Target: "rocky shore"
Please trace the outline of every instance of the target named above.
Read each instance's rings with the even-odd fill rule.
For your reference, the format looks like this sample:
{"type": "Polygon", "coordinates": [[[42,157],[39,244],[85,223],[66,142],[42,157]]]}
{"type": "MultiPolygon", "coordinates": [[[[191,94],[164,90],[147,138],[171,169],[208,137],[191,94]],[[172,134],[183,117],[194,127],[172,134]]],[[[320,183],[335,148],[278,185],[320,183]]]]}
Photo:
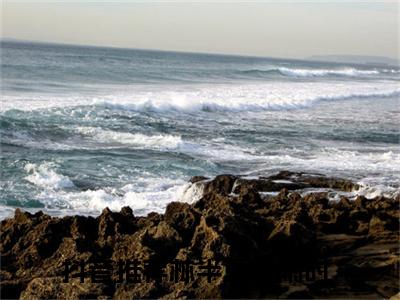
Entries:
{"type": "Polygon", "coordinates": [[[41,212],[32,214],[16,209],[14,217],[1,221],[1,298],[42,299],[81,299],[186,298],[395,298],[399,291],[399,237],[400,197],[367,199],[361,196],[351,200],[343,196],[338,200],[330,200],[328,193],[312,191],[321,188],[347,192],[358,189],[357,185],[348,180],[328,177],[318,174],[295,173],[284,171],[273,176],[252,178],[229,175],[221,175],[214,178],[194,177],[190,189],[197,197],[193,203],[173,202],[168,205],[164,214],[150,213],[147,217],[134,216],[130,207],[123,207],[120,212],[113,212],[106,208],[97,218],[80,216],[52,217],[41,212]]]}

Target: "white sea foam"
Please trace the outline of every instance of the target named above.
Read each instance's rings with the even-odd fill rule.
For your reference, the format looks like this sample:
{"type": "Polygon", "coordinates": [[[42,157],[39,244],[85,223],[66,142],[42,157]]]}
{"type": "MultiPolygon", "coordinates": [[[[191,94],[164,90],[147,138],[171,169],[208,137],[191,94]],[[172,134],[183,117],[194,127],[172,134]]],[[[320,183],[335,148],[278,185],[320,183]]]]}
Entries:
{"type": "Polygon", "coordinates": [[[353,77],[371,75],[376,75],[380,73],[378,70],[362,70],[353,68],[331,69],[313,69],[291,68],[282,67],[277,70],[282,74],[287,76],[302,77],[320,77],[329,75],[340,76],[348,76],[353,77]]]}
{"type": "Polygon", "coordinates": [[[204,186],[204,182],[195,182],[197,183],[189,184],[187,185],[180,197],[180,201],[189,203],[193,203],[199,200],[203,197],[204,186]]]}
{"type": "Polygon", "coordinates": [[[383,68],[382,73],[384,73],[399,74],[400,72],[400,70],[398,69],[384,69],[383,68]]]}
{"type": "Polygon", "coordinates": [[[171,152],[178,152],[190,155],[205,157],[210,160],[219,161],[252,160],[262,159],[262,157],[254,153],[254,150],[250,148],[243,148],[226,144],[221,141],[214,141],[212,145],[205,142],[200,142],[185,140],[180,136],[176,135],[161,134],[153,135],[147,135],[139,133],[117,132],[118,131],[105,130],[95,127],[77,127],[76,130],[79,134],[89,137],[94,141],[101,144],[106,148],[119,145],[126,146],[137,149],[146,149],[171,152]]]}
{"type": "Polygon", "coordinates": [[[160,112],[173,111],[189,112],[206,111],[248,111],[271,110],[282,110],[306,107],[311,105],[317,101],[326,100],[332,101],[353,98],[383,97],[400,95],[399,83],[391,81],[369,82],[356,82],[268,82],[260,84],[248,84],[226,85],[227,84],[159,87],[154,87],[152,91],[148,91],[145,87],[123,87],[124,92],[119,91],[121,87],[116,86],[114,94],[105,94],[101,96],[50,96],[30,97],[29,102],[25,97],[6,95],[1,107],[2,111],[13,109],[26,110],[60,107],[61,108],[88,105],[95,105],[107,108],[114,109],[141,111],[156,111],[160,112]]]}
{"type": "Polygon", "coordinates": [[[362,180],[356,183],[360,184],[359,185],[359,189],[348,192],[341,191],[329,188],[310,188],[304,189],[300,191],[302,196],[312,193],[324,192],[328,193],[328,198],[333,201],[339,201],[343,196],[348,198],[350,200],[355,200],[357,196],[363,196],[369,199],[373,199],[381,196],[390,198],[397,197],[400,193],[400,189],[397,187],[393,187],[382,184],[376,184],[372,185],[365,181],[366,180],[362,180]]]}
{"type": "Polygon", "coordinates": [[[37,199],[46,205],[47,209],[57,208],[61,208],[66,211],[71,211],[88,214],[97,214],[107,207],[114,211],[118,211],[125,206],[130,206],[133,210],[135,214],[144,215],[152,211],[161,213],[164,212],[166,205],[172,201],[180,201],[183,193],[187,188],[188,184],[182,180],[176,180],[165,178],[142,178],[141,180],[145,183],[143,187],[139,187],[135,184],[127,184],[118,190],[114,188],[105,188],[96,190],[80,191],[50,190],[45,190],[37,196],[37,199]]]}
{"type": "Polygon", "coordinates": [[[329,175],[333,175],[347,172],[350,174],[355,173],[359,174],[366,173],[374,174],[375,173],[391,174],[393,177],[400,169],[400,151],[393,152],[393,151],[375,153],[367,152],[362,152],[355,150],[341,150],[336,148],[326,147],[307,154],[289,153],[282,155],[264,155],[265,163],[273,166],[277,166],[295,168],[299,170],[314,171],[319,172],[322,170],[329,175]]]}
{"type": "Polygon", "coordinates": [[[136,146],[141,148],[162,149],[168,150],[169,149],[177,149],[185,144],[180,136],[165,134],[167,135],[156,134],[158,135],[147,135],[139,133],[120,132],[108,130],[104,130],[100,128],[94,127],[77,127],[76,130],[79,133],[88,136],[90,136],[97,141],[108,143],[113,143],[129,145],[136,146]]]}
{"type": "Polygon", "coordinates": [[[73,182],[66,176],[57,173],[54,169],[54,164],[48,163],[46,162],[39,165],[40,166],[31,163],[27,163],[24,168],[29,175],[25,177],[25,179],[37,186],[42,187],[54,189],[58,189],[74,187],[73,182]]]}
{"type": "Polygon", "coordinates": [[[396,146],[392,146],[390,150],[385,147],[375,147],[374,150],[362,149],[359,150],[355,149],[331,147],[326,147],[322,146],[306,153],[302,150],[292,150],[280,155],[272,154],[264,154],[262,163],[258,165],[259,166],[246,174],[252,175],[269,174],[285,169],[302,172],[310,172],[323,173],[329,176],[348,178],[354,181],[358,181],[364,188],[362,192],[370,198],[377,195],[393,195],[396,191],[400,192],[400,172],[400,147],[396,146]]]}
{"type": "Polygon", "coordinates": [[[4,220],[3,219],[12,217],[14,214],[15,209],[16,208],[5,205],[0,205],[0,220],[4,220]]]}
{"type": "Polygon", "coordinates": [[[361,188],[353,193],[356,195],[360,195],[364,196],[369,199],[372,199],[379,196],[390,197],[395,197],[399,195],[400,193],[400,188],[393,187],[382,184],[376,185],[371,185],[362,181],[358,182],[361,186],[361,188]]]}
{"type": "Polygon", "coordinates": [[[208,111],[230,111],[234,112],[245,111],[274,110],[283,110],[301,108],[307,107],[318,101],[325,100],[333,101],[354,98],[382,97],[393,96],[400,94],[400,89],[397,83],[383,83],[379,84],[373,83],[353,83],[349,84],[345,83],[291,83],[275,82],[277,83],[254,84],[231,86],[214,86],[203,88],[199,88],[191,90],[152,92],[133,99],[127,99],[122,96],[111,99],[105,99],[93,102],[94,104],[103,106],[107,108],[114,109],[141,111],[156,111],[160,112],[173,111],[187,112],[208,111]]]}
{"type": "MultiPolygon", "coordinates": [[[[48,163],[37,164],[25,164],[25,170],[30,174],[25,178],[43,190],[34,197],[46,206],[45,210],[51,213],[53,208],[59,214],[77,213],[97,215],[106,207],[118,212],[123,206],[129,206],[133,209],[135,214],[144,215],[152,211],[163,213],[168,202],[179,201],[193,203],[202,197],[203,187],[201,183],[190,184],[183,179],[160,178],[150,174],[144,174],[133,181],[126,183],[118,188],[105,187],[95,190],[80,191],[68,188],[73,186],[71,180],[55,171],[56,165],[48,163]]],[[[285,165],[294,170],[308,171],[325,169],[327,175],[340,176],[347,173],[350,177],[355,172],[372,174],[376,172],[384,173],[387,178],[382,178],[382,185],[376,176],[359,181],[361,189],[348,194],[347,197],[354,197],[358,195],[363,195],[370,199],[380,195],[391,196],[399,194],[400,189],[386,184],[393,178],[400,167],[400,154],[390,151],[379,153],[365,153],[354,151],[342,151],[332,148],[326,148],[321,151],[305,156],[300,157],[295,155],[263,156],[259,163],[265,165],[279,166],[283,169],[285,165]]]]}
{"type": "MultiPolygon", "coordinates": [[[[160,134],[155,135],[138,133],[122,132],[116,131],[90,126],[78,126],[73,128],[74,132],[84,137],[78,143],[75,139],[69,140],[67,139],[57,142],[45,139],[43,140],[35,140],[27,134],[16,134],[8,142],[13,144],[36,149],[54,150],[58,151],[114,149],[123,148],[146,150],[153,150],[162,152],[177,153],[181,153],[196,157],[205,159],[211,163],[215,162],[238,161],[263,161],[263,156],[256,153],[253,148],[235,146],[224,143],[224,139],[215,139],[210,142],[208,141],[185,140],[180,135],[160,134]]],[[[40,172],[34,172],[28,180],[38,183],[46,179],[50,183],[52,177],[55,181],[55,176],[50,176],[49,172],[55,172],[51,169],[43,169],[50,166],[46,164],[37,168],[40,172]]],[[[60,126],[65,130],[72,130],[67,126],[60,126]]]]}

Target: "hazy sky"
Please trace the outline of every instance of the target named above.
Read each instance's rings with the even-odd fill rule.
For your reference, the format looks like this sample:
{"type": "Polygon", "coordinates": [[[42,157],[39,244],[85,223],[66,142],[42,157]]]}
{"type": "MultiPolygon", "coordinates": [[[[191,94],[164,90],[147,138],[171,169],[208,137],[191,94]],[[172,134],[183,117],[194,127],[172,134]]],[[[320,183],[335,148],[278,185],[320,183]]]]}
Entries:
{"type": "Polygon", "coordinates": [[[120,1],[93,1],[89,0],[75,1],[40,1],[2,0],[2,37],[44,41],[125,47],[202,52],[227,53],[300,58],[312,55],[344,54],[388,56],[394,58],[399,56],[399,1],[347,1],[343,0],[287,1],[120,1]]]}

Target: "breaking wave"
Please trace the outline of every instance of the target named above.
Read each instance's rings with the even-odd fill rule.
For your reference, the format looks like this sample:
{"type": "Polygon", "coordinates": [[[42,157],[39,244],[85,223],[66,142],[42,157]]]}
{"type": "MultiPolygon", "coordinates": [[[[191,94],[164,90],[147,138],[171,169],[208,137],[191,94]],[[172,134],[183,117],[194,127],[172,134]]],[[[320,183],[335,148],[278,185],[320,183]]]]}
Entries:
{"type": "Polygon", "coordinates": [[[95,127],[77,127],[76,130],[79,134],[86,136],[90,136],[97,141],[107,143],[114,143],[126,145],[136,146],[140,148],[153,149],[157,149],[170,150],[177,149],[184,146],[185,144],[180,136],[172,135],[163,135],[159,134],[155,135],[147,135],[139,133],[120,132],[108,130],[103,130],[99,128],[95,127]]]}
{"type": "Polygon", "coordinates": [[[337,77],[362,77],[360,78],[368,77],[376,75],[385,75],[394,76],[400,72],[399,70],[393,69],[368,69],[358,69],[351,67],[338,68],[334,69],[310,68],[299,68],[279,67],[275,67],[276,68],[242,70],[237,73],[239,74],[249,76],[261,77],[268,76],[278,75],[288,77],[330,77],[328,76],[337,77]]]}
{"type": "Polygon", "coordinates": [[[212,111],[232,111],[286,110],[307,107],[318,101],[325,100],[340,100],[354,98],[387,97],[400,95],[400,89],[397,82],[376,82],[372,83],[356,82],[340,83],[336,82],[328,83],[300,82],[268,82],[270,83],[231,85],[224,84],[214,85],[199,85],[163,88],[147,91],[142,87],[132,87],[122,92],[116,87],[114,93],[101,96],[80,95],[80,97],[60,96],[56,99],[51,96],[47,98],[41,96],[38,102],[32,96],[32,102],[27,105],[26,99],[15,96],[8,96],[2,104],[1,110],[5,111],[14,109],[21,110],[47,109],[96,105],[103,108],[142,111],[158,111],[162,112],[174,110],[183,112],[212,111]]]}
{"type": "Polygon", "coordinates": [[[48,163],[46,162],[39,165],[34,164],[30,163],[26,164],[24,168],[29,175],[25,177],[26,180],[39,187],[45,188],[56,189],[69,188],[74,187],[73,182],[66,176],[57,173],[54,169],[54,164],[48,163]]]}
{"type": "Polygon", "coordinates": [[[318,84],[297,84],[293,83],[289,85],[277,83],[268,85],[251,85],[228,87],[227,86],[193,91],[152,93],[143,97],[124,100],[122,96],[117,99],[103,100],[94,101],[94,104],[111,109],[116,109],[140,111],[156,111],[160,112],[171,111],[189,112],[204,111],[208,112],[221,111],[237,112],[244,111],[275,110],[285,110],[309,107],[316,102],[327,100],[332,101],[358,98],[385,97],[391,97],[400,95],[400,89],[397,84],[392,84],[388,83],[379,85],[361,85],[332,84],[328,85],[318,84]]]}
{"type": "Polygon", "coordinates": [[[306,69],[288,68],[282,67],[277,70],[282,74],[287,76],[306,77],[311,77],[334,76],[345,76],[354,77],[361,76],[376,75],[381,73],[376,70],[361,70],[353,68],[333,69],[306,69]]]}

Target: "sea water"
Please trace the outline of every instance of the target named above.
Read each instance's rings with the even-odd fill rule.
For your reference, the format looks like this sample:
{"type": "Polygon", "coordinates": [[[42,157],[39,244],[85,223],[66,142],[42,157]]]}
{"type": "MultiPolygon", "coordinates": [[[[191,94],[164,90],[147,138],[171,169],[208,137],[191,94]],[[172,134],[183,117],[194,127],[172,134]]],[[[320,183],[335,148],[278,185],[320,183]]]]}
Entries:
{"type": "Polygon", "coordinates": [[[400,180],[400,148],[399,144],[400,102],[399,67],[387,65],[358,65],[253,57],[185,53],[1,41],[1,171],[0,218],[8,217],[17,206],[30,211],[43,210],[54,215],[77,214],[97,215],[105,206],[115,211],[129,204],[137,215],[142,215],[151,211],[162,212],[168,202],[189,200],[182,196],[188,185],[188,179],[193,175],[214,176],[225,172],[250,176],[268,175],[283,170],[317,172],[351,179],[363,185],[359,192],[370,197],[398,193],[400,180]]]}

